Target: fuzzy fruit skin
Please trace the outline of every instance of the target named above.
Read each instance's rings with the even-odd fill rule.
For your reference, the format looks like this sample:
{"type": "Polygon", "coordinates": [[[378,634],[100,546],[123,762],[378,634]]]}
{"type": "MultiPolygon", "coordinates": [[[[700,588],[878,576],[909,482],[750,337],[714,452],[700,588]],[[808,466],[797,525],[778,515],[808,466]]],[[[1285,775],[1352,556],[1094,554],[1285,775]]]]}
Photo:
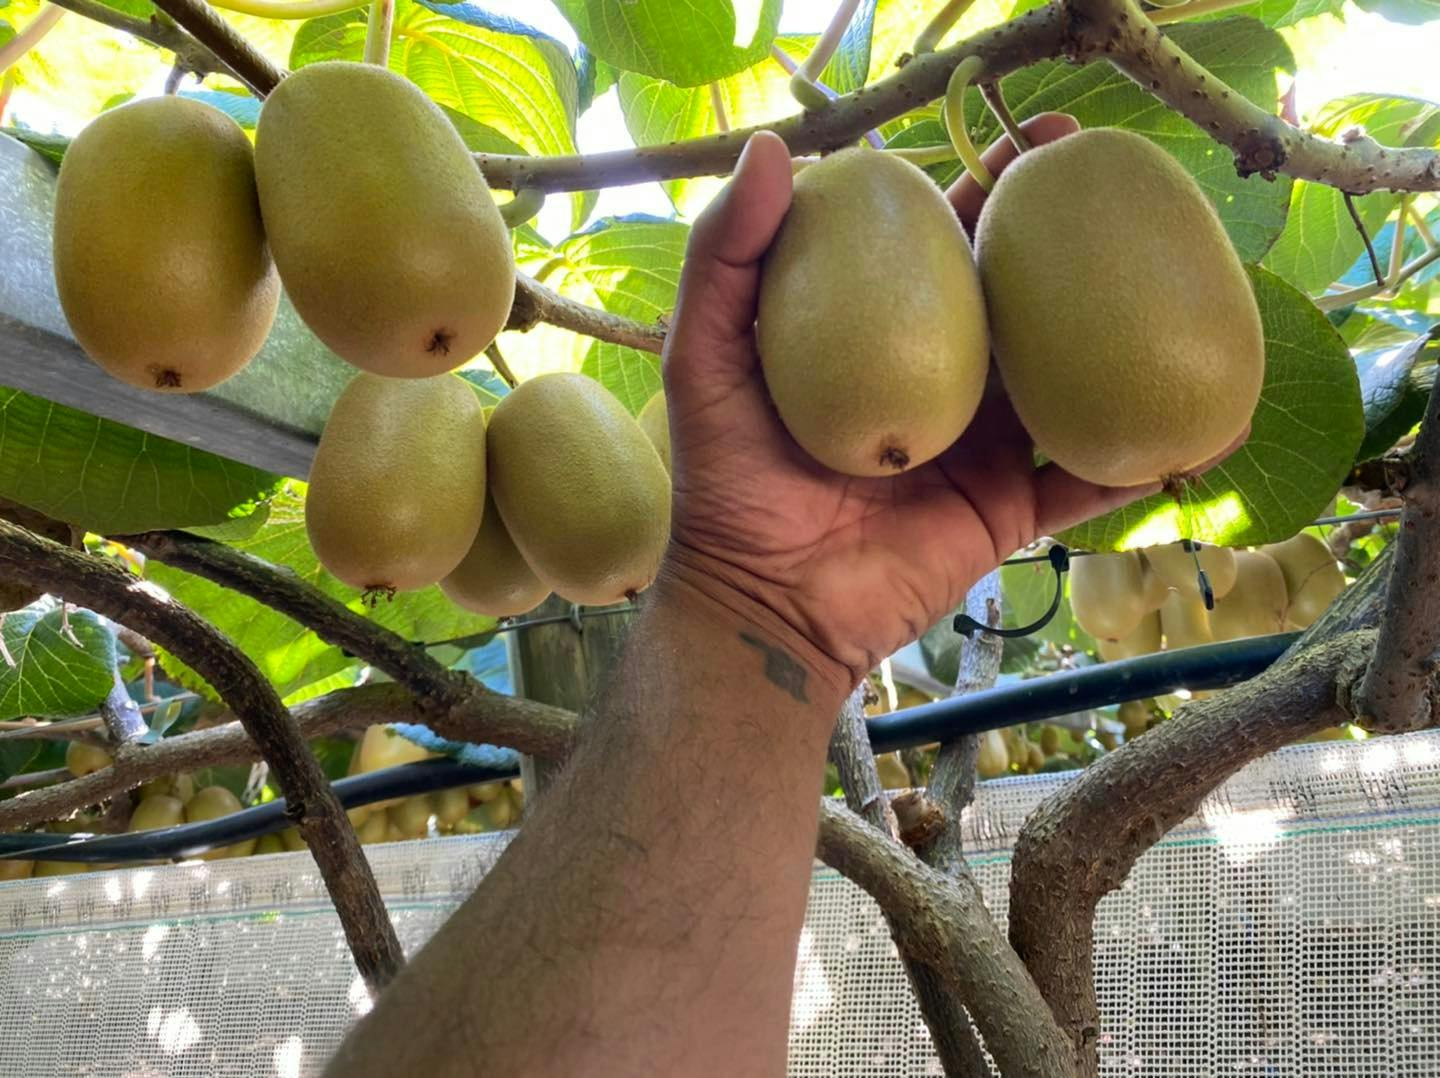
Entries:
{"type": "Polygon", "coordinates": [[[668,474],[673,474],[667,400],[663,391],[654,395],[643,407],[637,417],[639,425],[654,446],[668,474]]]}
{"type": "Polygon", "coordinates": [[[1221,641],[1282,632],[1288,600],[1284,575],[1275,560],[1263,551],[1235,551],[1235,587],[1226,597],[1217,600],[1209,618],[1214,640],[1221,641]]]}
{"type": "Polygon", "coordinates": [[[1160,651],[1162,646],[1162,631],[1158,609],[1145,614],[1136,628],[1124,636],[1117,639],[1097,639],[1097,650],[1103,661],[1108,662],[1138,657],[1160,651]]]}
{"type": "Polygon", "coordinates": [[[480,526],[471,548],[457,567],[440,582],[440,588],[451,601],[470,611],[492,617],[507,617],[525,613],[542,603],[551,590],[538,578],[514,543],[491,497],[488,493],[480,526]]]}
{"type": "Polygon", "coordinates": [[[1190,598],[1177,591],[1172,591],[1160,609],[1161,626],[1165,639],[1165,645],[1168,650],[1179,650],[1211,643],[1214,639],[1209,620],[1209,614],[1200,598],[1190,598]]]}
{"type": "Polygon", "coordinates": [[[990,364],[983,296],[969,244],[952,208],[929,177],[908,162],[859,146],[839,152],[803,169],[795,180],[792,204],[763,263],[758,312],[758,344],[768,390],[789,433],[814,459],[837,472],[857,476],[888,476],[931,460],[954,443],[975,415],[990,364]]]}
{"type": "Polygon", "coordinates": [[[1140,557],[1134,550],[1117,553],[1095,554],[1073,559],[1070,566],[1070,598],[1072,613],[1079,626],[1096,639],[1119,640],[1134,632],[1148,611],[1140,557]]]}
{"type": "Polygon", "coordinates": [[[461,562],[479,530],[486,491],[486,434],[480,399],[465,381],[447,374],[425,379],[391,379],[363,373],[355,377],[336,400],[320,440],[310,474],[305,519],[310,542],[324,567],[346,584],[368,591],[416,589],[437,583],[461,562]]]}
{"type": "Polygon", "coordinates": [[[1304,629],[1314,622],[1345,588],[1345,578],[1330,550],[1323,541],[1309,533],[1301,532],[1283,542],[1265,546],[1260,549],[1276,561],[1284,575],[1288,597],[1285,626],[1292,629],[1304,629]]]}
{"type": "Polygon", "coordinates": [[[138,100],[101,114],[73,140],[60,169],[56,195],[53,244],[57,293],[79,346],[102,368],[122,382],[153,391],[191,393],[214,387],[242,369],[262,346],[273,322],[281,286],[266,241],[257,199],[253,154],[248,139],[233,119],[211,106],[190,99],[168,96],[138,100]]]}
{"type": "Polygon", "coordinates": [[[602,604],[617,602],[646,588],[655,577],[669,537],[670,485],[662,462],[638,424],[615,397],[594,380],[576,373],[551,373],[528,380],[504,397],[493,413],[490,429],[493,497],[510,534],[536,575],[561,597],[577,603],[602,604]]]}
{"type": "Polygon", "coordinates": [[[1069,472],[1093,482],[1124,487],[1186,474],[1231,444],[1244,430],[1258,401],[1264,370],[1264,344],[1260,317],[1248,277],[1217,216],[1197,185],[1172,157],[1141,136],[1118,129],[1090,129],[1026,152],[1002,173],[981,214],[975,239],[997,365],[1016,412],[1040,451],[1069,472]]]}
{"type": "Polygon", "coordinates": [[[505,324],[514,295],[514,264],[510,238],[485,182],[463,141],[442,111],[413,83],[377,65],[332,61],[311,64],[287,77],[265,101],[256,133],[256,170],[262,211],[284,285],[302,319],[337,355],[365,370],[394,377],[427,377],[456,368],[486,348],[505,324]]]}
{"type": "Polygon", "coordinates": [[[1236,581],[1235,552],[1229,548],[1199,543],[1197,553],[1187,552],[1179,542],[1145,549],[1144,557],[1149,566],[1167,586],[1183,593],[1189,598],[1200,599],[1197,563],[1206,572],[1214,598],[1218,600],[1229,594],[1236,581]]]}

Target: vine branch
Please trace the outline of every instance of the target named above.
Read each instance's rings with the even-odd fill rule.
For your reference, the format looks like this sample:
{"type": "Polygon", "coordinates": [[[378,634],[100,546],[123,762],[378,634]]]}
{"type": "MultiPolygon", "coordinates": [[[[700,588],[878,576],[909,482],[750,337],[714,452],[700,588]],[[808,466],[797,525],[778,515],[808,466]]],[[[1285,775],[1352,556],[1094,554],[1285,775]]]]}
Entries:
{"type": "Polygon", "coordinates": [[[256,95],[262,98],[277,86],[286,73],[276,67],[203,0],[155,0],[156,5],[223,62],[232,74],[256,95]]]}
{"type": "Polygon", "coordinates": [[[204,677],[236,715],[277,776],[289,802],[288,812],[304,834],[327,886],[361,975],[376,990],[389,981],[403,965],[403,954],[374,878],[354,832],[322,769],[274,688],[241,650],[192,611],[116,565],[43,538],[0,519],[0,572],[132,627],[170,651],[204,677]]]}
{"type": "Polygon", "coordinates": [[[1433,724],[1432,706],[1436,690],[1437,651],[1440,647],[1440,589],[1436,582],[1436,553],[1440,548],[1440,379],[1431,390],[1427,411],[1414,444],[1407,456],[1407,478],[1400,494],[1404,502],[1386,601],[1386,615],[1380,622],[1375,655],[1359,688],[1357,708],[1375,729],[1391,732],[1420,729],[1433,724]]]}

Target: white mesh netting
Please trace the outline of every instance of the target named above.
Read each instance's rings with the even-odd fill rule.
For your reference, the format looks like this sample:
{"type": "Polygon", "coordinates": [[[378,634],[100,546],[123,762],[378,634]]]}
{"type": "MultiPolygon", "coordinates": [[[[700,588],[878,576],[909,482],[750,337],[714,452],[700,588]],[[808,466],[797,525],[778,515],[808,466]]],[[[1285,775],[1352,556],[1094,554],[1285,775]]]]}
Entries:
{"type": "MultiPolygon", "coordinates": [[[[1142,859],[1125,888],[1103,903],[1096,938],[1106,1075],[1343,1078],[1440,1075],[1440,734],[1292,748],[1249,767],[1142,859]]],[[[235,861],[137,869],[0,884],[0,1076],[243,1076],[289,1078],[316,1073],[365,999],[312,861],[304,853],[235,861]]],[[[832,871],[817,865],[797,972],[791,1035],[791,1075],[820,1077],[940,1074],[882,919],[866,896],[832,871]]],[[[424,940],[494,861],[504,840],[482,836],[368,848],[407,950],[424,940]]],[[[986,783],[969,820],[972,863],[994,913],[1005,915],[1010,843],[1026,814],[1064,775],[986,783]]]]}

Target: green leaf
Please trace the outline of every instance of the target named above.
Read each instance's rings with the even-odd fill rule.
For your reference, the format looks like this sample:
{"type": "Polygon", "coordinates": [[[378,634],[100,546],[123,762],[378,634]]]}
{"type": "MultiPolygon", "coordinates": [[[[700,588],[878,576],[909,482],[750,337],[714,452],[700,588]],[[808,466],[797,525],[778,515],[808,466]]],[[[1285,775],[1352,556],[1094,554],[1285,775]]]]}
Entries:
{"type": "Polygon", "coordinates": [[[14,775],[23,773],[30,769],[33,762],[40,752],[44,742],[34,740],[20,740],[16,741],[0,742],[0,783],[14,775]]]}
{"type": "Polygon", "coordinates": [[[586,47],[599,58],[621,69],[665,79],[679,86],[699,86],[747,68],[765,56],[774,40],[781,10],[781,0],[628,0],[624,4],[609,0],[556,0],[556,4],[586,47]]]}
{"type": "Polygon", "coordinates": [[[247,93],[212,90],[180,90],[177,96],[193,99],[212,106],[229,115],[245,130],[253,132],[258,122],[261,102],[247,93]]]}
{"type": "Polygon", "coordinates": [[[868,80],[877,0],[861,0],[835,53],[827,63],[821,74],[820,81],[840,95],[848,93],[865,85],[868,80]]]}
{"type": "Polygon", "coordinates": [[[0,135],[8,136],[25,144],[57,165],[61,163],[63,157],[71,142],[69,137],[54,133],[37,131],[17,122],[17,125],[0,128],[0,135]]]}
{"type": "MultiPolygon", "coordinates": [[[[437,103],[494,132],[509,147],[540,156],[574,152],[573,132],[580,89],[575,68],[563,44],[520,23],[489,15],[469,4],[437,5],[434,10],[412,0],[398,0],[389,68],[411,79],[437,103]]],[[[296,35],[289,60],[292,70],[325,59],[361,60],[368,12],[360,9],[306,21],[296,35]]]]}
{"type": "MultiPolygon", "coordinates": [[[[636,145],[659,145],[713,134],[722,130],[715,113],[711,86],[683,88],[660,79],[625,71],[619,78],[619,98],[627,129],[636,145]]],[[[736,128],[772,122],[800,111],[789,91],[789,74],[768,56],[755,65],[713,84],[721,99],[730,127],[736,128]]],[[[722,177],[696,177],[662,182],[679,215],[693,216],[728,182],[722,177]]],[[[782,39],[784,45],[794,44],[792,39],[782,39]]]]}
{"type": "Polygon", "coordinates": [[[252,510],[257,501],[269,497],[282,483],[278,476],[11,389],[0,388],[0,496],[101,534],[221,523],[252,510]]]}
{"type": "MultiPolygon", "coordinates": [[[[1085,127],[1119,126],[1146,136],[1175,157],[1192,174],[1215,207],[1240,255],[1246,261],[1258,260],[1282,232],[1292,184],[1287,176],[1270,181],[1256,175],[1242,180],[1235,171],[1233,153],[1106,64],[1095,63],[1079,67],[1063,61],[1043,61],[1001,80],[1010,109],[1022,120],[1043,111],[1063,111],[1075,116],[1085,127]]],[[[1276,70],[1293,71],[1293,60],[1282,36],[1252,18],[1230,18],[1216,22],[1175,26],[1167,35],[1226,84],[1269,112],[1278,106],[1276,70]]],[[[976,142],[985,145],[997,138],[1001,130],[975,89],[966,97],[965,116],[976,142]]]]}
{"type": "Polygon", "coordinates": [[[1062,541],[1090,550],[1117,550],[1158,545],[1186,537],[1231,546],[1255,545],[1289,538],[1323,511],[1349,470],[1365,430],[1356,368],[1336,330],[1307,298],[1270,272],[1253,267],[1250,271],[1262,320],[1266,345],[1265,379],[1248,440],[1237,452],[1190,483],[1182,506],[1166,494],[1154,495],[1065,531],[1062,541]]]}
{"type": "MultiPolygon", "coordinates": [[[[357,660],[318,639],[302,625],[247,597],[209,581],[151,560],[146,564],[145,575],[179,601],[199,611],[249,655],[283,696],[290,697],[301,689],[357,664],[357,660]]],[[[283,568],[365,616],[411,640],[428,641],[481,632],[494,627],[493,619],[474,616],[451,604],[436,587],[400,594],[367,610],[358,591],[341,583],[321,568],[306,535],[301,496],[289,489],[272,503],[268,522],[252,536],[229,545],[283,568]]],[[[192,671],[167,654],[163,661],[165,670],[187,687],[200,692],[206,687],[192,671]]]]}
{"type": "Polygon", "coordinates": [[[26,716],[41,718],[66,718],[94,713],[113,687],[117,655],[113,633],[97,615],[85,610],[72,611],[66,619],[63,605],[42,601],[6,615],[0,633],[14,665],[0,660],[0,719],[10,720],[26,716]]]}
{"type": "Polygon", "coordinates": [[[1440,324],[1401,346],[1360,353],[1355,358],[1361,389],[1367,434],[1355,456],[1361,461],[1380,456],[1422,419],[1434,381],[1436,360],[1440,357],[1440,324]]]}
{"type": "MultiPolygon", "coordinates": [[[[1261,264],[1300,289],[1313,294],[1321,292],[1345,273],[1364,252],[1364,243],[1344,203],[1343,193],[1327,185],[1298,181],[1293,186],[1290,210],[1283,232],[1261,264]]],[[[1366,94],[1341,98],[1326,105],[1312,126],[1317,134],[1334,138],[1346,129],[1359,125],[1382,144],[1398,145],[1440,110],[1438,106],[1418,99],[1366,94]]],[[[1368,233],[1373,233],[1395,209],[1397,198],[1391,192],[1377,192],[1352,199],[1368,233]]]]}
{"type": "MultiPolygon", "coordinates": [[[[654,322],[668,314],[674,305],[689,228],[681,223],[645,217],[604,219],[595,226],[570,237],[560,245],[567,267],[566,294],[588,294],[587,300],[610,312],[644,322],[654,322]]],[[[634,414],[660,387],[659,356],[603,341],[592,341],[580,370],[602,383],[634,414]]]]}

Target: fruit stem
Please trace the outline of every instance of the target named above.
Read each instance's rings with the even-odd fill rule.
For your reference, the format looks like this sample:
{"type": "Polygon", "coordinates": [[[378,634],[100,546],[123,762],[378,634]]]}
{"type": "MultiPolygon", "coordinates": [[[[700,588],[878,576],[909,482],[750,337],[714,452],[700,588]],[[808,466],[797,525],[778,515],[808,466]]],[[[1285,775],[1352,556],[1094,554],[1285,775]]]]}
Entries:
{"type": "Polygon", "coordinates": [[[497,344],[493,342],[485,350],[485,354],[495,371],[512,390],[519,384],[518,380],[500,351],[497,344]]]}
{"type": "Polygon", "coordinates": [[[497,207],[507,228],[514,229],[535,217],[543,206],[546,197],[543,191],[533,188],[523,188],[515,192],[513,198],[497,207]]]}
{"type": "Polygon", "coordinates": [[[998,81],[987,81],[980,84],[979,89],[987,105],[1019,153],[1025,153],[1032,146],[1009,109],[998,81]]]}
{"type": "Polygon", "coordinates": [[[1428,250],[1433,250],[1439,245],[1422,212],[1418,209],[1413,199],[1407,203],[1406,211],[1412,224],[1420,235],[1428,250]]]}
{"type": "Polygon", "coordinates": [[[974,0],[948,0],[916,38],[912,47],[912,53],[916,55],[934,51],[939,42],[950,29],[969,8],[974,0]]]}
{"type": "Polygon", "coordinates": [[[859,6],[859,0],[840,0],[829,23],[806,58],[793,73],[790,85],[791,94],[807,109],[816,109],[828,106],[831,96],[819,84],[820,75],[840,44],[859,6]]]}
{"type": "Polygon", "coordinates": [[[1192,0],[1188,3],[1184,3],[1159,11],[1146,12],[1153,24],[1162,25],[1182,21],[1204,15],[1253,4],[1257,0],[1192,0]]]}
{"type": "Polygon", "coordinates": [[[369,11],[363,57],[364,62],[385,67],[388,63],[394,17],[395,0],[372,0],[369,11]]]}
{"type": "Polygon", "coordinates": [[[913,147],[886,147],[882,152],[899,158],[921,167],[955,161],[956,155],[954,148],[949,144],[944,145],[913,147]]]}
{"type": "Polygon", "coordinates": [[[45,37],[65,13],[65,9],[47,3],[28,24],[9,41],[0,47],[0,71],[5,71],[45,37]]]}
{"type": "Polygon", "coordinates": [[[1410,199],[1410,195],[1400,195],[1398,210],[1395,221],[1386,279],[1387,287],[1393,290],[1403,267],[1403,256],[1406,234],[1407,209],[1410,199]]]}
{"type": "Polygon", "coordinates": [[[994,187],[994,178],[983,163],[970,137],[965,121],[963,104],[964,92],[972,81],[982,73],[984,62],[979,56],[971,55],[962,60],[954,70],[948,83],[943,109],[945,124],[956,153],[974,180],[984,191],[989,192],[994,187]]]}
{"type": "Polygon", "coordinates": [[[307,19],[345,12],[364,6],[367,0],[215,0],[212,6],[238,13],[273,19],[307,19]]]}
{"type": "Polygon", "coordinates": [[[727,132],[731,129],[720,85],[718,81],[709,83],[709,90],[712,109],[718,130],[722,132],[727,132]]]}

